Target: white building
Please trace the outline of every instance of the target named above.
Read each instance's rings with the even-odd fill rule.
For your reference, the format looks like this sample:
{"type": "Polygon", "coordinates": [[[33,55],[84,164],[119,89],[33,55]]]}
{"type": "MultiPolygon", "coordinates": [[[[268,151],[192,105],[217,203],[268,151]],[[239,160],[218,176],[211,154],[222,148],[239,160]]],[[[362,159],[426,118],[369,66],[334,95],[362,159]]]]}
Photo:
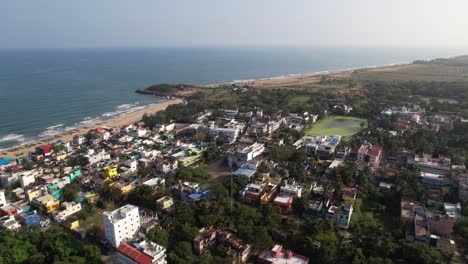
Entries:
{"type": "Polygon", "coordinates": [[[13,230],[18,229],[22,226],[14,219],[16,218],[12,215],[6,215],[8,216],[1,217],[0,220],[0,228],[4,229],[13,230]]]}
{"type": "MultiPolygon", "coordinates": [[[[330,154],[334,152],[335,152],[337,146],[341,141],[341,136],[337,135],[332,135],[334,136],[305,136],[305,137],[301,139],[304,148],[308,153],[313,154],[317,153],[317,152],[330,154]]],[[[295,143],[296,145],[301,143],[295,143]]]]}
{"type": "Polygon", "coordinates": [[[129,169],[132,172],[136,172],[137,170],[138,161],[136,160],[129,160],[125,162],[125,164],[129,169]]]}
{"type": "Polygon", "coordinates": [[[3,189],[1,190],[0,191],[0,206],[3,206],[7,204],[6,201],[6,199],[5,194],[3,189]]]}
{"type": "Polygon", "coordinates": [[[54,217],[57,222],[62,222],[66,220],[68,216],[72,215],[80,211],[81,211],[82,208],[80,203],[70,202],[64,202],[60,205],[62,209],[62,210],[57,213],[54,217]]]}
{"type": "Polygon", "coordinates": [[[282,195],[286,195],[295,197],[300,198],[302,193],[302,187],[294,185],[288,184],[286,183],[285,185],[280,187],[280,196],[282,195]]]}
{"type": "Polygon", "coordinates": [[[84,136],[75,136],[73,139],[73,144],[76,145],[80,145],[84,144],[84,143],[86,139],[84,136]]]}
{"type": "Polygon", "coordinates": [[[353,210],[353,202],[346,202],[342,204],[342,205],[338,210],[335,215],[335,220],[338,226],[342,228],[347,229],[349,226],[353,210]]]}
{"type": "Polygon", "coordinates": [[[281,122],[279,121],[269,121],[267,124],[267,131],[270,135],[271,134],[276,131],[276,130],[280,128],[281,124],[281,122]]]}
{"type": "Polygon", "coordinates": [[[26,173],[19,176],[19,180],[22,188],[28,187],[30,185],[34,183],[35,183],[35,174],[27,173],[26,173]]]}
{"type": "Polygon", "coordinates": [[[241,150],[239,154],[244,161],[249,161],[260,155],[264,152],[265,149],[264,144],[258,143],[254,143],[254,144],[241,150]]]}
{"type": "Polygon", "coordinates": [[[138,207],[133,205],[128,204],[122,207],[111,212],[104,212],[103,217],[105,233],[107,241],[113,246],[118,247],[123,241],[131,239],[138,235],[139,230],[140,226],[140,220],[138,207]]]}
{"type": "Polygon", "coordinates": [[[446,175],[450,174],[451,170],[451,159],[442,157],[438,158],[433,158],[429,155],[425,154],[421,156],[420,155],[416,155],[413,157],[409,157],[408,160],[408,164],[411,164],[419,166],[420,170],[423,172],[446,175]]]}
{"type": "Polygon", "coordinates": [[[238,137],[239,133],[239,130],[236,128],[210,128],[209,133],[212,136],[220,135],[224,137],[229,137],[233,139],[234,140],[238,137]]]}
{"type": "Polygon", "coordinates": [[[71,183],[71,181],[69,177],[63,177],[59,179],[58,178],[57,185],[59,189],[63,189],[66,185],[71,183]]]}

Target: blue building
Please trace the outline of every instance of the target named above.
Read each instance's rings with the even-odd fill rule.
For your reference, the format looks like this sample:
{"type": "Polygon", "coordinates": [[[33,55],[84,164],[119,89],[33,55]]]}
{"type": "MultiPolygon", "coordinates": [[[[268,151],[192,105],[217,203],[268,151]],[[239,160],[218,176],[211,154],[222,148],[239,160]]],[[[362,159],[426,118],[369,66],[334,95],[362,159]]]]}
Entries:
{"type": "Polygon", "coordinates": [[[429,185],[433,187],[443,187],[445,184],[445,179],[444,175],[431,173],[423,172],[421,172],[420,175],[421,182],[424,184],[429,185]]]}
{"type": "Polygon", "coordinates": [[[36,210],[29,212],[24,212],[20,214],[19,215],[19,220],[28,227],[30,227],[34,225],[40,225],[40,221],[39,216],[36,210]]]}
{"type": "Polygon", "coordinates": [[[0,166],[8,165],[13,159],[11,158],[1,158],[0,161],[0,166]]]}

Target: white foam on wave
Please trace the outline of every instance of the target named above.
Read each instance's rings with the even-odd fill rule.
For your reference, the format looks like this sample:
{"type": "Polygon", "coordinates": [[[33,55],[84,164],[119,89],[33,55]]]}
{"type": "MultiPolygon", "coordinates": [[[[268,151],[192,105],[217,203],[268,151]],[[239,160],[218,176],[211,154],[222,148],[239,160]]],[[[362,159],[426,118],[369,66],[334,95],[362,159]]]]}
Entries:
{"type": "Polygon", "coordinates": [[[63,124],[59,124],[45,128],[48,130],[50,130],[62,127],[65,125],[63,124]]]}
{"type": "Polygon", "coordinates": [[[143,109],[153,104],[147,105],[139,105],[140,103],[138,102],[137,102],[130,104],[126,104],[120,105],[116,107],[116,111],[108,112],[105,113],[100,116],[107,118],[112,118],[120,116],[133,112],[143,109]]]}
{"type": "Polygon", "coordinates": [[[0,142],[15,141],[19,142],[23,142],[25,139],[24,135],[20,134],[9,134],[5,136],[1,138],[0,137],[0,142]]]}
{"type": "Polygon", "coordinates": [[[86,126],[87,125],[92,125],[98,123],[102,121],[99,117],[96,117],[92,118],[86,118],[78,123],[84,125],[86,126]]]}
{"type": "Polygon", "coordinates": [[[82,120],[71,125],[58,124],[53,126],[50,126],[33,138],[28,138],[27,142],[24,135],[16,134],[10,134],[0,138],[0,142],[13,142],[15,141],[19,143],[14,145],[14,146],[2,149],[0,150],[6,150],[10,149],[31,143],[38,139],[51,139],[55,136],[64,134],[73,130],[88,126],[94,125],[107,120],[124,115],[137,111],[153,106],[158,105],[166,101],[161,99],[161,102],[148,104],[149,105],[141,105],[140,102],[131,103],[131,104],[120,105],[116,107],[116,111],[112,112],[108,112],[98,116],[93,117],[89,116],[82,119],[82,120]]]}

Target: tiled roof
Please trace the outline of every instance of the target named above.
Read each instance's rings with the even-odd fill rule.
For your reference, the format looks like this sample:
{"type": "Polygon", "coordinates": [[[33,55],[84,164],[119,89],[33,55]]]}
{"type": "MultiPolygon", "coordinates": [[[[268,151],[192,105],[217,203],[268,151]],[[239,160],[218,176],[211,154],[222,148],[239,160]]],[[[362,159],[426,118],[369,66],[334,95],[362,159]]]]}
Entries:
{"type": "Polygon", "coordinates": [[[134,247],[127,243],[121,243],[117,249],[118,252],[127,257],[140,264],[151,264],[153,260],[154,259],[150,256],[140,251],[134,247]]]}

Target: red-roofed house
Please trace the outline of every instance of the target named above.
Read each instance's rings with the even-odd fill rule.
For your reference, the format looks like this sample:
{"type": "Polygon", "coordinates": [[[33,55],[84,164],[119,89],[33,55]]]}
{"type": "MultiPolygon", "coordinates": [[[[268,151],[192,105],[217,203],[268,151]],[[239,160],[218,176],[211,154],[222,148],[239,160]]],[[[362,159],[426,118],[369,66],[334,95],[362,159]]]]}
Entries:
{"type": "Polygon", "coordinates": [[[37,154],[46,156],[50,155],[53,149],[51,145],[42,145],[38,147],[36,147],[36,152],[37,154]]]}
{"type": "Polygon", "coordinates": [[[380,163],[382,155],[382,148],[378,146],[374,146],[370,143],[368,142],[364,142],[361,146],[358,151],[358,162],[368,163],[370,167],[377,167],[380,163]]]}
{"type": "Polygon", "coordinates": [[[166,250],[165,248],[154,243],[144,241],[139,243],[129,243],[125,242],[120,244],[117,249],[117,253],[118,263],[125,264],[166,264],[166,256],[165,254],[166,250]]]}
{"type": "Polygon", "coordinates": [[[294,197],[293,196],[285,195],[278,195],[273,201],[273,205],[277,206],[280,208],[281,208],[283,214],[288,214],[292,209],[292,205],[294,197]]]}

